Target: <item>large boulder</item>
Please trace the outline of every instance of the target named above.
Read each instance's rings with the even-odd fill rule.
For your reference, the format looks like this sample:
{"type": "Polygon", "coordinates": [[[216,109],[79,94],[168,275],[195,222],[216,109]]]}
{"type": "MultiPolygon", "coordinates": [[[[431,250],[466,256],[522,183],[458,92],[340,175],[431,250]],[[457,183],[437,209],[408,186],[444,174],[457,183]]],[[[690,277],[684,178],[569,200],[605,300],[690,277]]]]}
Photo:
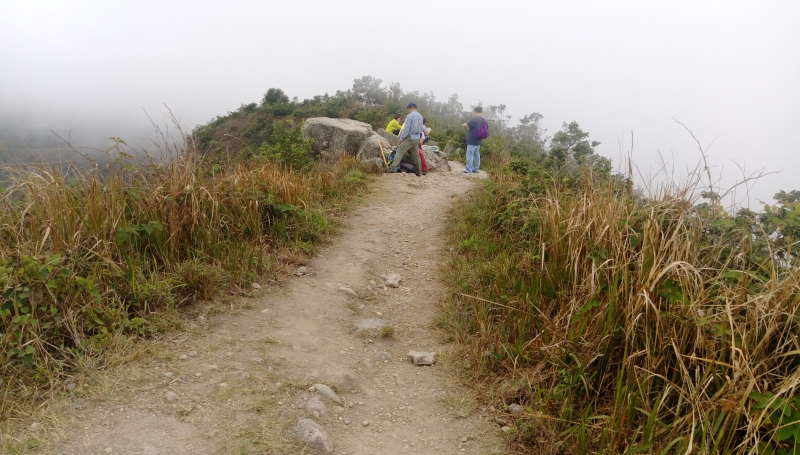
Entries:
{"type": "Polygon", "coordinates": [[[388,141],[378,134],[371,132],[371,134],[362,142],[356,155],[357,160],[360,168],[363,172],[378,173],[384,172],[386,168],[384,161],[384,156],[388,158],[388,156],[391,152],[391,147],[388,141]],[[380,152],[382,147],[383,154],[380,152]]]}
{"type": "Polygon", "coordinates": [[[399,145],[399,140],[398,136],[391,133],[382,128],[381,128],[377,130],[377,132],[380,136],[387,140],[392,147],[397,147],[395,146],[399,145]]]}
{"type": "Polygon", "coordinates": [[[440,172],[444,171],[449,172],[451,169],[446,156],[442,151],[432,151],[429,146],[425,145],[422,149],[426,160],[427,167],[429,172],[440,172]]]}
{"type": "Polygon", "coordinates": [[[310,118],[305,121],[303,128],[303,135],[314,139],[313,151],[318,154],[326,154],[335,155],[339,153],[344,153],[355,157],[363,141],[374,132],[370,124],[350,119],[339,119],[320,117],[318,118],[310,118]]]}

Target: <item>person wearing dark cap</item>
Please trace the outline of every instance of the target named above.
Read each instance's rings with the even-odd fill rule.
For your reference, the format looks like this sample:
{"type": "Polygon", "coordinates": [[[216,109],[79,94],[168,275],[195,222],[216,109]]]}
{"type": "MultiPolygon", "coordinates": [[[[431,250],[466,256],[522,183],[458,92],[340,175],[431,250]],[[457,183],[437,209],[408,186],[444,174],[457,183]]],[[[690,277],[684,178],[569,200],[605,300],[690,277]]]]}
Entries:
{"type": "Polygon", "coordinates": [[[398,137],[400,142],[396,149],[395,157],[391,164],[388,166],[387,173],[396,173],[403,158],[407,152],[411,151],[409,160],[415,167],[415,174],[420,177],[420,161],[418,151],[419,142],[423,134],[423,117],[417,110],[417,105],[413,102],[409,102],[407,108],[409,113],[406,117],[403,128],[398,137]]]}

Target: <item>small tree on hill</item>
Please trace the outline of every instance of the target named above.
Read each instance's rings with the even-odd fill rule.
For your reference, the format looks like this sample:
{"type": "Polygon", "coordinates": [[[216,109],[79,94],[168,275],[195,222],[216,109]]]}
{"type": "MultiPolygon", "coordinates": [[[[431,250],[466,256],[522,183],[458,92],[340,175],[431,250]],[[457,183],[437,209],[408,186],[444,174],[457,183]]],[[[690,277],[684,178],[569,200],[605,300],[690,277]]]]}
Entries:
{"type": "Polygon", "coordinates": [[[402,95],[403,95],[403,91],[399,83],[397,82],[393,82],[395,83],[390,84],[389,88],[387,89],[388,95],[391,100],[399,100],[402,95]]]}
{"type": "Polygon", "coordinates": [[[594,154],[594,148],[600,144],[600,142],[587,140],[589,133],[582,130],[576,121],[569,123],[563,123],[563,129],[555,134],[551,141],[550,153],[557,159],[562,160],[569,156],[577,161],[588,156],[594,154]]]}
{"type": "Polygon", "coordinates": [[[369,100],[375,103],[381,103],[385,101],[387,94],[385,89],[381,87],[383,80],[370,76],[363,76],[362,78],[354,80],[352,92],[356,98],[366,102],[369,100]]]}
{"type": "Polygon", "coordinates": [[[288,104],[289,100],[288,96],[284,92],[284,91],[278,88],[270,88],[264,96],[261,103],[263,106],[281,104],[288,104]]]}
{"type": "Polygon", "coordinates": [[[543,118],[543,114],[536,112],[519,119],[519,124],[516,128],[516,132],[520,138],[528,139],[537,144],[543,148],[549,139],[546,135],[547,130],[541,127],[540,122],[543,118]]]}

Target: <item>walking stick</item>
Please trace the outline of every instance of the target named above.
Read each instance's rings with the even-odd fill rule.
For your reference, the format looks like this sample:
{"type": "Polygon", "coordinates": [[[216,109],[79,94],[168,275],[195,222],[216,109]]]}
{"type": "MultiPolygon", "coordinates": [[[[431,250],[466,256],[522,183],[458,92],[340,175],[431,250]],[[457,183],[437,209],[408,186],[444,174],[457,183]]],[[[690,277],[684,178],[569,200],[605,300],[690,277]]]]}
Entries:
{"type": "Polygon", "coordinates": [[[388,168],[389,167],[388,164],[385,154],[382,148],[382,144],[379,140],[379,146],[382,156],[384,162],[386,167],[388,168]]]}

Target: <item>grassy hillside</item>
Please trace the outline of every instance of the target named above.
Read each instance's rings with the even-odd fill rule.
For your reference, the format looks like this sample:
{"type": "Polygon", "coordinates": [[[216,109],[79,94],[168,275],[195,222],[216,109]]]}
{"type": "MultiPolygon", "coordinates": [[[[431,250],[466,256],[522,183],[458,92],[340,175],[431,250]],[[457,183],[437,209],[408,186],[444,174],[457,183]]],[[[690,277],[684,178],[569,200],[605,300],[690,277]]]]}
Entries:
{"type": "MultiPolygon", "coordinates": [[[[596,143],[573,121],[550,137],[539,125],[542,115],[534,112],[509,127],[504,105],[483,106],[492,133],[481,149],[484,165],[494,172],[490,181],[453,213],[450,232],[454,253],[445,273],[454,290],[439,321],[461,343],[466,376],[498,411],[498,421],[522,453],[737,453],[787,454],[800,452],[799,333],[800,276],[796,264],[800,222],[800,191],[776,194],[777,203],[760,211],[723,209],[718,189],[700,186],[703,168],[683,187],[671,184],[647,197],[635,190],[629,177],[613,174],[610,160],[595,153],[596,143]]],[[[314,116],[349,117],[381,127],[409,101],[416,101],[440,145],[462,146],[466,135],[460,125],[470,114],[454,94],[444,101],[366,76],[355,80],[351,89],[300,101],[271,88],[260,102],[249,104],[198,127],[179,144],[163,141],[147,160],[118,140],[106,162],[4,167],[0,217],[0,376],[0,420],[8,419],[20,402],[42,400],[62,379],[103,365],[109,353],[120,353],[128,343],[181,326],[181,306],[238,290],[302,261],[335,227],[336,217],[368,181],[351,158],[327,164],[313,160],[309,141],[300,135],[303,119],[314,116]]]]}
{"type": "Polygon", "coordinates": [[[334,229],[336,216],[367,182],[352,158],[333,163],[315,163],[300,170],[267,158],[221,167],[203,161],[203,151],[187,144],[162,145],[159,155],[166,159],[138,161],[121,142],[111,154],[118,157],[103,167],[69,168],[69,176],[58,167],[15,168],[11,171],[11,182],[0,195],[0,285],[3,294],[0,303],[0,383],[5,393],[0,394],[0,419],[8,418],[15,406],[57,386],[60,378],[102,365],[106,352],[116,352],[132,338],[152,336],[181,324],[178,309],[194,300],[214,298],[221,290],[249,289],[251,282],[274,275],[313,252],[320,240],[334,229]]]}
{"type": "Polygon", "coordinates": [[[414,101],[428,121],[428,125],[435,131],[435,140],[444,145],[449,141],[461,147],[467,138],[460,124],[469,116],[455,94],[442,103],[434,95],[403,91],[396,83],[389,88],[383,87],[381,80],[366,76],[355,81],[353,88],[330,96],[326,94],[301,101],[289,98],[282,90],[275,88],[269,89],[260,102],[243,105],[238,109],[198,127],[193,131],[193,137],[199,147],[205,150],[209,158],[222,163],[228,163],[270,153],[270,148],[285,148],[286,137],[299,134],[298,129],[304,119],[314,117],[350,118],[368,123],[376,129],[385,127],[394,114],[399,113],[405,115],[407,102],[414,101]]]}
{"type": "Polygon", "coordinates": [[[732,453],[797,453],[800,449],[800,314],[800,273],[796,265],[800,212],[797,192],[777,194],[778,204],[758,213],[743,209],[733,214],[723,210],[715,193],[707,191],[703,202],[694,198],[696,184],[668,187],[648,198],[634,191],[629,180],[592,165],[569,150],[570,167],[551,151],[535,160],[498,160],[492,180],[453,214],[450,235],[456,251],[446,275],[454,291],[440,322],[463,344],[465,372],[498,411],[516,447],[526,453],[559,454],[588,453],[732,453]]]}
{"type": "Polygon", "coordinates": [[[464,115],[455,97],[449,112],[431,95],[378,89],[380,81],[367,77],[355,82],[353,89],[303,101],[291,100],[279,89],[270,89],[259,104],[250,104],[195,129],[179,144],[157,130],[154,150],[135,150],[116,137],[112,149],[99,151],[102,160],[87,155],[83,161],[62,159],[61,151],[76,157],[83,150],[54,137],[25,137],[3,129],[0,146],[2,189],[0,196],[0,352],[0,420],[8,417],[15,405],[32,398],[46,396],[38,392],[58,387],[59,379],[102,365],[107,352],[116,352],[130,340],[159,334],[181,324],[180,307],[196,300],[212,299],[221,292],[248,288],[253,281],[272,276],[306,257],[334,227],[337,216],[368,181],[351,157],[332,164],[312,160],[309,140],[300,135],[303,119],[314,116],[350,117],[380,125],[412,99],[436,115],[430,119],[443,133],[464,115]],[[36,152],[52,149],[57,155],[36,152]]]}

